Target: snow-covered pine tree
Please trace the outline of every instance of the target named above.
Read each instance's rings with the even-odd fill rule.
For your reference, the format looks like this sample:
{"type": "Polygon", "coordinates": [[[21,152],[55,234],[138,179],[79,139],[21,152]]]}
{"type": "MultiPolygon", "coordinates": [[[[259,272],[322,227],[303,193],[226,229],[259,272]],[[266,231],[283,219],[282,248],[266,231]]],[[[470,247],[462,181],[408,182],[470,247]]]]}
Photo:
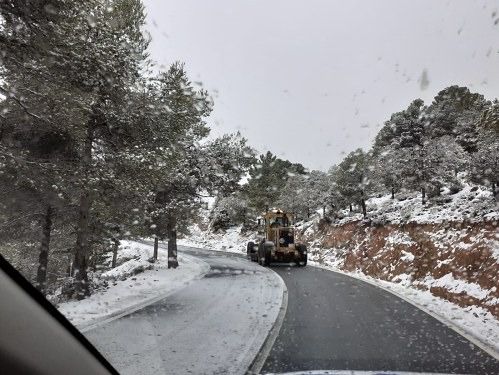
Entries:
{"type": "MultiPolygon", "coordinates": [[[[130,139],[129,129],[134,125],[127,120],[124,109],[130,91],[139,76],[147,41],[141,30],[144,20],[143,6],[139,0],[85,1],[56,1],[19,4],[12,6],[12,2],[2,3],[2,17],[7,20],[0,33],[1,42],[7,45],[2,60],[4,67],[1,73],[8,87],[5,91],[12,102],[28,117],[37,122],[36,130],[40,138],[52,145],[64,149],[65,155],[52,160],[59,170],[67,170],[66,175],[62,180],[71,186],[71,197],[77,196],[78,216],[73,267],[75,274],[75,292],[79,299],[88,293],[88,282],[86,274],[91,243],[94,239],[93,204],[101,189],[106,179],[112,182],[114,162],[118,154],[117,150],[130,139]]],[[[26,123],[15,125],[15,132],[21,131],[26,123]]]]}
{"type": "Polygon", "coordinates": [[[80,8],[78,13],[73,16],[77,22],[66,37],[70,43],[71,49],[66,60],[63,60],[66,74],[72,74],[71,85],[74,90],[79,90],[87,94],[90,99],[86,121],[79,123],[75,131],[75,137],[78,141],[80,161],[78,216],[75,246],[75,255],[73,267],[75,274],[75,294],[77,298],[82,298],[89,293],[87,273],[88,259],[91,250],[92,208],[103,179],[111,179],[113,164],[109,161],[120,156],[119,149],[126,146],[130,140],[130,130],[138,125],[127,121],[126,102],[130,91],[138,80],[148,41],[140,29],[145,21],[144,7],[139,0],[115,0],[106,2],[83,2],[88,8],[80,8]]]}
{"type": "Polygon", "coordinates": [[[395,194],[400,191],[403,186],[402,174],[407,162],[408,149],[404,148],[392,147],[391,145],[387,145],[378,152],[373,153],[372,164],[369,175],[371,180],[377,191],[382,193],[388,190],[391,195],[391,199],[395,199],[395,194]],[[385,189],[380,190],[380,186],[385,189]]]}
{"type": "Polygon", "coordinates": [[[17,231],[24,234],[26,241],[37,235],[39,243],[39,258],[35,285],[44,293],[46,289],[47,271],[52,230],[55,225],[67,226],[68,218],[72,218],[71,201],[73,195],[70,187],[77,168],[77,145],[71,134],[71,128],[84,117],[85,105],[79,92],[72,92],[60,75],[65,73],[54,56],[65,54],[64,25],[67,21],[66,16],[73,11],[72,5],[78,6],[67,1],[37,2],[39,3],[3,2],[0,6],[1,17],[5,21],[0,30],[0,40],[2,47],[0,78],[0,90],[7,98],[1,103],[0,128],[0,167],[2,175],[2,199],[5,209],[3,213],[9,216],[3,229],[12,232],[8,223],[16,223],[17,228],[26,227],[27,231],[17,231]],[[29,230],[34,222],[39,222],[39,230],[29,230]]]}
{"type": "Polygon", "coordinates": [[[329,193],[332,184],[328,173],[321,171],[317,170],[313,170],[309,172],[308,177],[306,183],[308,195],[308,199],[310,210],[308,211],[314,211],[318,209],[322,209],[323,216],[327,215],[326,214],[326,210],[328,206],[329,202],[329,193]]]}
{"type": "Polygon", "coordinates": [[[485,111],[478,123],[478,130],[477,151],[471,155],[470,172],[471,179],[475,182],[490,187],[496,200],[499,194],[497,187],[499,184],[499,120],[499,106],[497,102],[492,107],[485,111]]]}
{"type": "Polygon", "coordinates": [[[274,204],[277,207],[284,210],[292,212],[295,214],[297,219],[305,219],[309,217],[311,212],[310,201],[308,195],[308,186],[307,186],[309,175],[295,174],[297,175],[290,176],[278,191],[279,195],[274,204]]]}
{"type": "Polygon", "coordinates": [[[249,210],[246,201],[239,190],[230,195],[217,197],[213,208],[210,213],[210,228],[215,232],[221,229],[225,230],[233,226],[241,224],[246,224],[249,219],[249,210]]]}
{"type": "Polygon", "coordinates": [[[369,156],[361,149],[357,149],[346,156],[334,171],[333,176],[334,184],[339,193],[350,205],[350,209],[352,208],[352,204],[357,204],[361,207],[363,215],[367,216],[367,211],[365,202],[369,193],[370,186],[369,179],[369,156]]]}
{"type": "Polygon", "coordinates": [[[308,219],[318,209],[322,208],[324,213],[328,204],[329,192],[331,182],[328,175],[325,172],[314,170],[306,174],[299,174],[289,177],[282,189],[280,189],[280,195],[277,201],[277,206],[281,208],[295,213],[299,219],[308,219]]]}
{"type": "Polygon", "coordinates": [[[218,195],[229,195],[240,187],[238,183],[253,161],[253,152],[246,144],[246,140],[238,134],[224,136],[209,142],[205,140],[209,132],[205,119],[211,111],[212,103],[205,90],[195,90],[187,76],[183,64],[175,63],[155,80],[155,88],[157,95],[154,107],[158,117],[153,121],[156,127],[155,139],[164,151],[157,156],[158,160],[151,168],[154,172],[154,178],[150,179],[151,195],[148,201],[148,227],[152,229],[151,235],[168,239],[169,259],[169,267],[178,266],[176,255],[176,241],[177,231],[188,224],[193,212],[201,207],[203,194],[218,195]]]}
{"type": "Polygon", "coordinates": [[[435,97],[430,105],[425,112],[425,117],[428,127],[427,131],[430,138],[437,138],[445,135],[449,135],[455,137],[458,144],[462,146],[464,150],[471,153],[477,150],[477,122],[484,110],[488,108],[490,104],[481,94],[475,93],[471,93],[467,87],[451,86],[440,91],[435,97]]]}
{"type": "Polygon", "coordinates": [[[257,161],[249,171],[249,178],[248,183],[243,187],[248,200],[250,207],[254,209],[256,215],[275,205],[280,195],[280,191],[285,185],[289,177],[299,174],[305,174],[305,168],[300,163],[291,163],[290,161],[281,159],[274,155],[269,151],[265,154],[260,155],[257,161]]]}

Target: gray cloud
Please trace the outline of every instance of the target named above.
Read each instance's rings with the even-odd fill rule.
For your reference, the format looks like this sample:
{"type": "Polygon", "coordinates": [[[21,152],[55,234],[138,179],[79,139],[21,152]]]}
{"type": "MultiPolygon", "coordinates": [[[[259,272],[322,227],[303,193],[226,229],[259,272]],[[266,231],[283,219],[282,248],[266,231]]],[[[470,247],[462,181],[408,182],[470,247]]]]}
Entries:
{"type": "Polygon", "coordinates": [[[291,1],[179,0],[173,1],[145,0],[148,17],[148,28],[152,36],[151,55],[160,64],[167,66],[175,60],[185,61],[193,81],[200,81],[215,97],[215,109],[209,121],[215,135],[240,130],[260,152],[269,149],[293,161],[299,161],[311,168],[324,170],[341,159],[344,153],[359,147],[368,148],[380,126],[394,112],[406,107],[411,100],[420,97],[428,103],[439,90],[452,84],[465,85],[491,99],[497,96],[499,85],[498,45],[499,27],[493,14],[497,9],[497,2],[460,0],[446,1],[433,0],[415,1],[402,0],[371,1],[291,1]]]}

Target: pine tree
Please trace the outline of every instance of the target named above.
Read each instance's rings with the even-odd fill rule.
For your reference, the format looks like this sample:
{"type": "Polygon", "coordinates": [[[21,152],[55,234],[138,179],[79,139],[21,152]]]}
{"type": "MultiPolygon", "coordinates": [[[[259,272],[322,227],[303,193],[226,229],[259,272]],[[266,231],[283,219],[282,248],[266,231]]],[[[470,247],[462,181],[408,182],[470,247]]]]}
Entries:
{"type": "Polygon", "coordinates": [[[129,127],[135,125],[122,121],[127,95],[139,77],[140,65],[145,57],[144,52],[147,46],[147,41],[140,30],[145,18],[143,7],[138,0],[118,0],[107,4],[98,2],[92,10],[78,15],[80,19],[86,17],[86,23],[78,30],[72,46],[73,58],[67,60],[67,71],[73,74],[72,84],[74,88],[90,94],[91,98],[87,120],[79,125],[80,137],[80,177],[81,181],[74,264],[75,276],[75,291],[77,298],[82,298],[89,293],[87,272],[88,258],[90,253],[91,213],[97,188],[94,182],[98,183],[107,176],[105,157],[111,155],[130,140],[128,132],[129,127]],[[109,22],[116,18],[118,22],[109,22]]]}
{"type": "MultiPolygon", "coordinates": [[[[3,75],[7,88],[2,87],[14,109],[24,112],[24,117],[31,120],[12,124],[10,133],[26,133],[30,142],[39,140],[37,147],[60,148],[51,160],[56,166],[55,170],[64,170],[66,178],[60,178],[68,185],[73,182],[71,197],[78,196],[78,216],[74,265],[76,280],[76,294],[80,298],[89,293],[86,271],[92,237],[92,207],[100,187],[105,179],[112,175],[111,155],[129,139],[130,122],[126,121],[125,103],[133,86],[137,79],[147,43],[140,30],[144,22],[143,8],[139,0],[91,1],[81,2],[69,1],[60,1],[24,4],[19,8],[13,7],[14,3],[2,4],[2,15],[7,21],[0,38],[7,46],[2,62],[4,66],[3,75]],[[30,135],[30,129],[36,129],[35,137],[30,135]]],[[[16,157],[27,146],[15,147],[16,157]]],[[[9,134],[9,125],[2,124],[2,131],[9,134]]],[[[9,120],[10,109],[3,118],[9,120]]],[[[33,180],[41,180],[33,175],[33,180]]]]}
{"type": "Polygon", "coordinates": [[[495,121],[492,120],[494,115],[491,113],[487,113],[479,124],[479,134],[477,144],[478,151],[472,154],[470,166],[470,174],[471,180],[485,186],[490,186],[492,192],[497,201],[498,193],[497,187],[499,184],[499,132],[496,131],[497,127],[495,121]]]}
{"type": "Polygon", "coordinates": [[[285,185],[289,177],[299,174],[305,174],[305,168],[299,163],[294,164],[287,160],[280,159],[269,151],[265,154],[260,155],[257,162],[251,168],[249,172],[249,180],[245,187],[245,193],[248,198],[249,204],[257,213],[261,213],[275,205],[280,195],[280,191],[285,185]]]}
{"type": "Polygon", "coordinates": [[[499,102],[496,98],[492,105],[483,111],[478,122],[480,128],[486,130],[490,130],[496,133],[499,133],[499,102]]]}
{"type": "Polygon", "coordinates": [[[370,186],[368,169],[369,165],[369,156],[361,149],[357,149],[346,156],[334,171],[333,178],[336,188],[338,191],[350,205],[353,203],[360,204],[364,218],[367,214],[367,210],[365,202],[369,192],[370,186]]]}
{"type": "Polygon", "coordinates": [[[210,214],[210,228],[215,232],[221,229],[224,230],[236,225],[242,224],[246,224],[249,219],[249,211],[246,201],[239,190],[230,195],[217,197],[213,208],[210,214]]]}
{"type": "Polygon", "coordinates": [[[428,122],[428,134],[430,138],[437,138],[445,135],[449,135],[455,137],[458,144],[465,150],[471,153],[477,150],[476,144],[478,135],[476,125],[478,120],[486,108],[490,105],[481,94],[471,93],[467,87],[451,86],[439,92],[435,97],[433,101],[426,111],[426,118],[428,122]]]}
{"type": "Polygon", "coordinates": [[[391,195],[391,199],[395,199],[395,194],[401,190],[404,184],[402,179],[404,170],[408,159],[408,148],[399,148],[388,146],[378,153],[374,153],[372,161],[373,165],[372,171],[370,171],[370,178],[375,186],[385,188],[377,191],[384,191],[387,189],[391,195]]]}
{"type": "Polygon", "coordinates": [[[305,219],[309,217],[311,210],[307,187],[308,175],[295,174],[297,175],[290,176],[284,184],[279,190],[279,196],[274,202],[275,206],[281,209],[295,213],[297,219],[305,219]]]}
{"type": "MultiPolygon", "coordinates": [[[[30,211],[35,214],[25,215],[23,220],[16,220],[18,227],[22,225],[28,228],[35,222],[39,223],[39,262],[35,286],[45,293],[52,227],[64,220],[59,214],[70,217],[69,206],[71,202],[70,181],[75,172],[76,146],[66,125],[74,123],[75,118],[81,118],[81,106],[77,105],[59,79],[53,76],[61,71],[51,54],[60,52],[59,46],[64,45],[61,24],[66,22],[65,16],[70,10],[71,4],[61,1],[34,3],[20,3],[15,1],[3,2],[0,8],[1,15],[5,22],[0,32],[0,40],[2,44],[2,68],[0,72],[0,90],[7,98],[1,103],[0,128],[0,158],[3,198],[12,204],[4,203],[7,207],[23,206],[22,211],[30,211]]],[[[18,212],[11,212],[11,219],[17,216],[18,212]]]]}
{"type": "Polygon", "coordinates": [[[330,178],[328,174],[324,172],[316,170],[312,170],[308,175],[307,183],[308,199],[309,203],[310,211],[314,211],[317,209],[322,208],[322,213],[324,217],[326,214],[326,209],[329,203],[329,192],[331,188],[331,182],[330,178]]]}

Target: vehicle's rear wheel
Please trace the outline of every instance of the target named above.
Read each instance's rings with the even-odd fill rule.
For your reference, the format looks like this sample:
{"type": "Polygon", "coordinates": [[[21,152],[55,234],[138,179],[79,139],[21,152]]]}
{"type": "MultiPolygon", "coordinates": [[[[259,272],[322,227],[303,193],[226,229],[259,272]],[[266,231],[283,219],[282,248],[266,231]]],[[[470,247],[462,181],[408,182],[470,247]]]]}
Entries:
{"type": "Polygon", "coordinates": [[[254,256],[254,242],[250,241],[247,245],[247,258],[252,261],[254,261],[255,257],[254,256]]]}
{"type": "Polygon", "coordinates": [[[264,265],[263,263],[264,253],[264,247],[263,243],[260,243],[258,247],[257,254],[256,252],[257,258],[257,263],[262,266],[264,265]]]}
{"type": "Polygon", "coordinates": [[[300,257],[298,261],[296,262],[297,266],[302,267],[306,266],[307,264],[308,255],[306,245],[305,245],[301,244],[303,245],[298,245],[297,249],[300,255],[300,257]]]}
{"type": "Polygon", "coordinates": [[[263,265],[267,267],[270,266],[271,260],[271,250],[272,250],[271,246],[265,246],[264,249],[264,254],[265,256],[263,261],[263,265]]]}

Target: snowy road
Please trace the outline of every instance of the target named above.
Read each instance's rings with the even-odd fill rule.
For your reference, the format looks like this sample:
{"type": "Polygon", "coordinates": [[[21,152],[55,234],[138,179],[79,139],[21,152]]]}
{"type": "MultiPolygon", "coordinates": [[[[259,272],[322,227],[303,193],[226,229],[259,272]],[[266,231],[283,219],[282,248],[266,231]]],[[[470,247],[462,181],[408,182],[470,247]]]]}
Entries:
{"type": "Polygon", "coordinates": [[[285,281],[288,291],[287,311],[279,334],[263,368],[262,373],[320,369],[349,370],[380,370],[477,374],[499,374],[499,362],[489,355],[443,324],[412,305],[377,287],[341,274],[314,267],[303,268],[280,266],[272,267],[285,281]]]}
{"type": "Polygon", "coordinates": [[[281,305],[284,286],[281,279],[273,272],[265,269],[239,256],[184,248],[183,251],[208,263],[211,268],[207,275],[160,301],[85,333],[89,339],[117,369],[122,374],[244,374],[262,345],[279,312],[281,305]]]}
{"type": "Polygon", "coordinates": [[[283,323],[275,341],[266,360],[262,357],[262,373],[320,369],[376,371],[380,370],[478,374],[499,374],[499,362],[448,327],[407,302],[377,287],[341,274],[313,267],[300,268],[274,265],[271,272],[235,254],[199,250],[183,247],[183,252],[209,264],[210,270],[204,278],[195,281],[179,291],[138,311],[90,331],[85,334],[122,374],[243,374],[251,363],[265,340],[279,312],[285,282],[289,295],[283,323]]]}

